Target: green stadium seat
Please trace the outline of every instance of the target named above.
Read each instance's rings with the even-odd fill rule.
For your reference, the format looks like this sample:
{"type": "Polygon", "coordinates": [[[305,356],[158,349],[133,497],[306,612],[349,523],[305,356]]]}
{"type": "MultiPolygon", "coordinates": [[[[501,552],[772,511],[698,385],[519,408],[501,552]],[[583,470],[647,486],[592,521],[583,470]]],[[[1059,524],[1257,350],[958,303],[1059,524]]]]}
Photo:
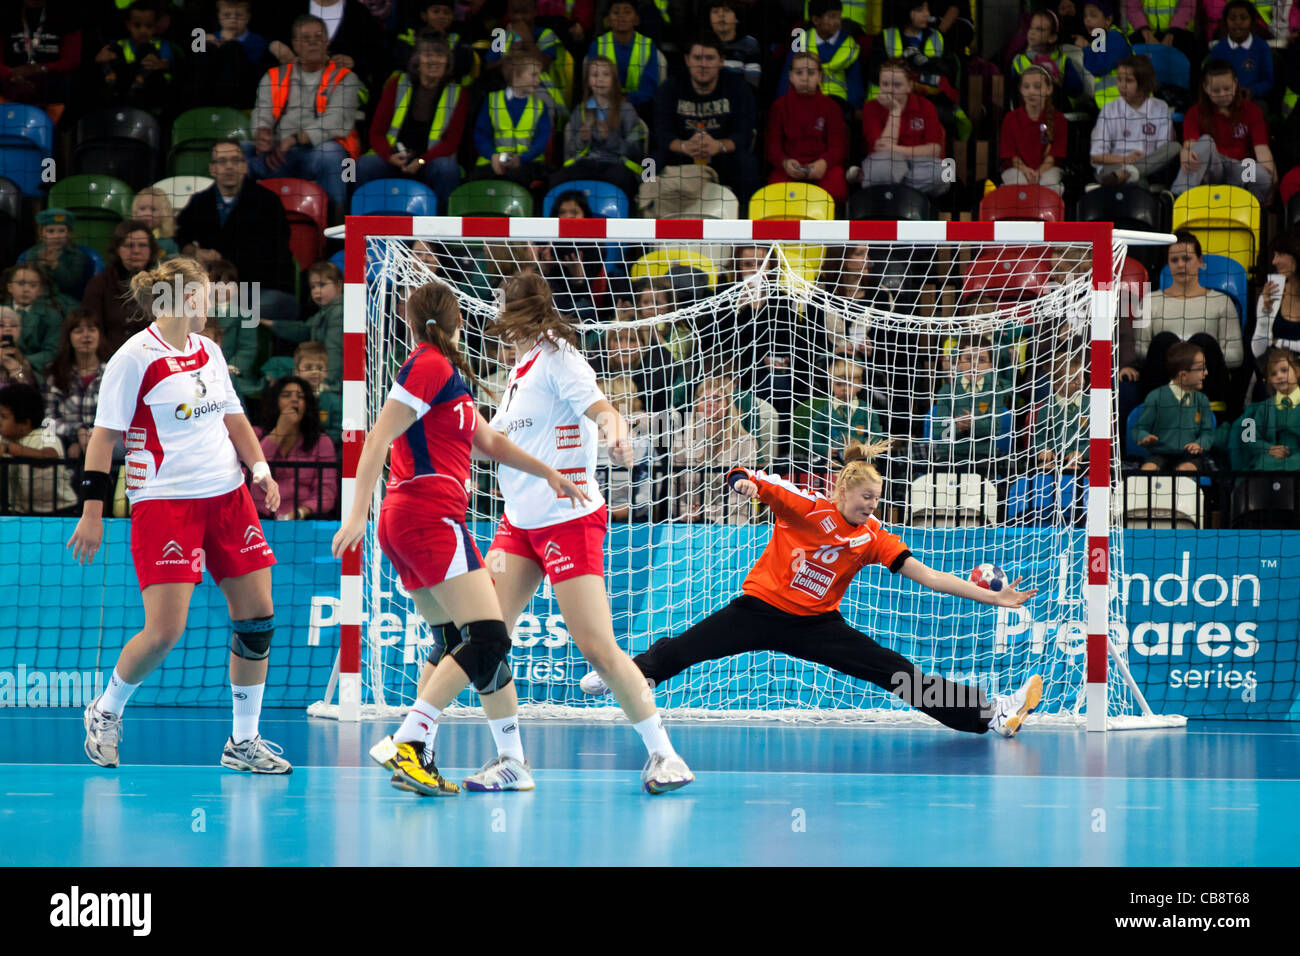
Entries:
{"type": "Polygon", "coordinates": [[[208,175],[209,155],[212,144],[220,140],[231,137],[244,141],[252,139],[251,120],[245,112],[231,108],[214,106],[191,109],[184,112],[176,119],[171,131],[171,148],[168,159],[168,172],[174,176],[208,175]]]}
{"type": "Polygon", "coordinates": [[[134,193],[128,184],[114,177],[92,174],[70,176],[55,183],[49,193],[48,206],[66,208],[77,217],[76,233],[78,240],[103,256],[107,256],[109,242],[117,225],[129,217],[134,193]]]}
{"type": "Polygon", "coordinates": [[[522,186],[510,181],[483,180],[463,184],[451,193],[448,202],[448,216],[484,216],[529,217],[533,215],[533,200],[528,190],[522,186]]]}

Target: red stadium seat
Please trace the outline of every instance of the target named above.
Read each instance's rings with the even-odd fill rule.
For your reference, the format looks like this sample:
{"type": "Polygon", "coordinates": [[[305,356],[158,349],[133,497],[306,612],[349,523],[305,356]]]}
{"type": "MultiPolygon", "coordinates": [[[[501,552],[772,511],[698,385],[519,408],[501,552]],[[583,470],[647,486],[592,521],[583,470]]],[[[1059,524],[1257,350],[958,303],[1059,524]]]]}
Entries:
{"type": "Polygon", "coordinates": [[[1131,321],[1138,315],[1139,308],[1148,293],[1150,278],[1144,265],[1131,258],[1126,258],[1121,274],[1120,316],[1131,321]]]}
{"type": "Polygon", "coordinates": [[[1000,187],[987,194],[980,203],[979,216],[982,221],[1017,220],[1038,220],[1048,222],[1062,222],[1065,218],[1064,199],[1048,187],[1033,185],[1009,185],[1000,187]]]}
{"type": "Polygon", "coordinates": [[[324,248],[323,230],[327,224],[327,198],[322,189],[313,182],[294,178],[270,178],[261,180],[259,184],[275,193],[283,205],[290,228],[290,249],[301,270],[305,270],[321,258],[324,248]]]}
{"type": "Polygon", "coordinates": [[[971,264],[963,279],[962,296],[983,294],[1000,298],[1018,298],[1042,293],[1050,280],[1054,264],[1049,251],[1041,247],[1007,246],[984,251],[971,264]]]}

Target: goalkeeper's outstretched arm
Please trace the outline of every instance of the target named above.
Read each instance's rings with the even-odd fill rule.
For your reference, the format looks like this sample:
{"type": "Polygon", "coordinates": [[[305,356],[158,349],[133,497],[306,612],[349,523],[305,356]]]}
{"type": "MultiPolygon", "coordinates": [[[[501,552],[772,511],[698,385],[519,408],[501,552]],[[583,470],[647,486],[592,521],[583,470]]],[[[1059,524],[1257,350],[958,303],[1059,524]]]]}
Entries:
{"type": "Polygon", "coordinates": [[[899,572],[909,579],[939,592],[967,598],[985,604],[1007,607],[1019,607],[1036,594],[1037,588],[1022,592],[1015,590],[1024,578],[1017,578],[1008,589],[996,592],[981,588],[971,582],[963,580],[951,574],[933,569],[913,557],[908,557],[899,572]]]}

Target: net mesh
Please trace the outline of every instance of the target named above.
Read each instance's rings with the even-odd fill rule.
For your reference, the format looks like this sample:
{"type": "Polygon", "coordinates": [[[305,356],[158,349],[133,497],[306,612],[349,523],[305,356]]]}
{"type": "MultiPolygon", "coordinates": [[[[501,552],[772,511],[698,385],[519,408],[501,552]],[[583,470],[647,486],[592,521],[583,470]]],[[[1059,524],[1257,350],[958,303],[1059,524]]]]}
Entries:
{"type": "MultiPolygon", "coordinates": [[[[707,243],[406,239],[367,236],[365,393],[370,427],[411,345],[404,319],[405,296],[427,282],[447,282],[457,293],[464,321],[461,344],[483,382],[476,399],[490,420],[515,358],[490,332],[503,277],[525,269],[547,278],[558,309],[572,321],[603,390],[632,426],[635,455],[630,467],[612,464],[602,447],[597,480],[610,508],[605,574],[617,640],[633,656],[731,601],[770,537],[771,516],[764,508],[726,490],[721,475],[735,464],[765,469],[812,491],[830,493],[846,441],[869,443],[886,482],[878,515],[927,565],[967,577],[979,563],[995,564],[1039,591],[1030,611],[1008,611],[933,592],[877,566],[858,574],[840,609],[851,625],[930,672],[1006,694],[1035,672],[1045,677],[1044,717],[1077,720],[1085,683],[1084,564],[1092,248],[1089,244],[918,243],[707,243]]],[[[884,690],[781,653],[755,652],[695,666],[655,691],[668,712],[697,717],[754,716],[819,720],[926,719],[884,690]]],[[[363,545],[363,716],[388,715],[408,706],[431,638],[375,540],[373,519],[363,545]]],[[[512,667],[524,713],[615,717],[612,698],[587,698],[577,684],[587,669],[548,586],[544,585],[513,629],[512,667]]],[[[485,555],[503,507],[490,464],[476,467],[469,525],[485,555]]],[[[1110,714],[1118,726],[1141,712],[1121,669],[1111,668],[1110,714]]],[[[1123,563],[1122,535],[1110,531],[1111,582],[1123,563]]],[[[1111,584],[1111,620],[1122,619],[1118,588],[1111,584]]],[[[472,712],[477,698],[467,690],[456,705],[472,712]]],[[[1118,243],[1112,251],[1117,276],[1125,253],[1118,243]]]]}

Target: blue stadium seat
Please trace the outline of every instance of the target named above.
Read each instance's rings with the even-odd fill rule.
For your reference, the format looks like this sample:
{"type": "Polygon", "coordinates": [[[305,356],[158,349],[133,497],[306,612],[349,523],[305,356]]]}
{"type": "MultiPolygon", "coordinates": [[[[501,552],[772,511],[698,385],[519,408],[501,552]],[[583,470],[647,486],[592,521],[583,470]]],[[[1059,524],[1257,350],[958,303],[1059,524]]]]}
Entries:
{"type": "MultiPolygon", "coordinates": [[[[1198,280],[1203,287],[1222,292],[1233,300],[1244,330],[1248,316],[1246,305],[1247,299],[1247,278],[1246,271],[1240,263],[1228,257],[1215,254],[1206,254],[1203,258],[1203,265],[1198,272],[1198,280]]],[[[1172,284],[1172,276],[1167,264],[1162,270],[1160,276],[1160,289],[1168,289],[1172,284]]]]}
{"type": "Polygon", "coordinates": [[[0,175],[13,181],[25,196],[37,197],[41,195],[42,161],[52,156],[53,138],[53,124],[48,114],[38,108],[18,103],[5,103],[0,108],[0,175]]]}
{"type": "Polygon", "coordinates": [[[1057,524],[1062,514],[1070,521],[1077,516],[1072,513],[1075,507],[1082,507],[1085,499],[1079,492],[1081,477],[1066,473],[1057,474],[1044,473],[1018,478],[1011,484],[1006,503],[1006,515],[1008,519],[1019,519],[1020,523],[1051,525],[1057,524]]]}
{"type": "Polygon", "coordinates": [[[590,180],[574,180],[556,186],[546,194],[543,201],[542,217],[551,217],[553,205],[560,194],[571,191],[583,192],[594,215],[601,218],[627,218],[629,214],[629,202],[625,193],[618,187],[609,182],[590,180]]]}
{"type": "Polygon", "coordinates": [[[351,200],[350,211],[351,215],[409,215],[432,216],[437,214],[438,196],[429,186],[416,180],[401,178],[387,178],[368,182],[357,189],[351,200]]]}
{"type": "MultiPolygon", "coordinates": [[[[1146,56],[1151,62],[1155,73],[1157,86],[1170,86],[1186,93],[1191,91],[1191,73],[1189,60],[1183,52],[1173,47],[1162,44],[1133,44],[1132,49],[1133,54],[1146,56]]],[[[1173,121],[1180,124],[1183,119],[1183,112],[1171,112],[1173,121]]]]}

